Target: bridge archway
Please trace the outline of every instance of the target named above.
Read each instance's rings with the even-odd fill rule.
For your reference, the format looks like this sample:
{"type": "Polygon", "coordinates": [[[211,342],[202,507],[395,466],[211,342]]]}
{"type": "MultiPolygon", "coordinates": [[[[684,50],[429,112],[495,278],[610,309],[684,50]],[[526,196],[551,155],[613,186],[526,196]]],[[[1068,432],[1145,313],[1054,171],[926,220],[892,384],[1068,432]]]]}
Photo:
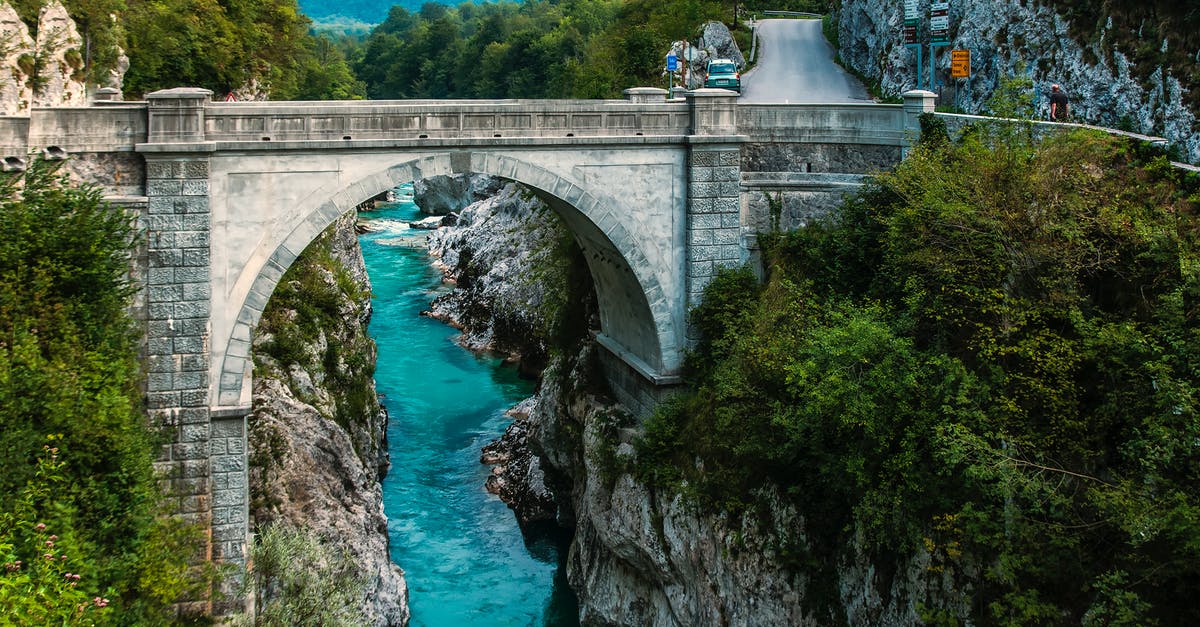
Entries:
{"type": "Polygon", "coordinates": [[[271,294],[293,262],[321,232],[360,203],[402,183],[435,176],[472,173],[489,175],[520,183],[542,199],[560,217],[583,250],[596,288],[603,343],[637,369],[658,373],[675,369],[679,351],[675,316],[652,264],[647,259],[636,240],[619,219],[618,202],[607,194],[589,188],[580,181],[523,160],[496,153],[445,152],[413,158],[400,158],[396,163],[342,187],[308,210],[289,232],[280,236],[268,260],[258,269],[234,321],[221,362],[218,395],[221,406],[248,406],[252,385],[251,338],[271,294]]]}

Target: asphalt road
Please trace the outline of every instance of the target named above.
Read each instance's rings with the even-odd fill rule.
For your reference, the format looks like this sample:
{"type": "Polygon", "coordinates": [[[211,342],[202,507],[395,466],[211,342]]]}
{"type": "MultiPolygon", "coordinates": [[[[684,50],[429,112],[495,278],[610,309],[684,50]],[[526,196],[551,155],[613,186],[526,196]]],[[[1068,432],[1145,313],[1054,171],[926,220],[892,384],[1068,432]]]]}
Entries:
{"type": "Polygon", "coordinates": [[[834,62],[834,50],[823,35],[820,20],[810,19],[769,19],[758,22],[759,40],[758,65],[744,76],[742,102],[753,103],[837,103],[870,101],[870,97],[862,84],[834,62]]]}

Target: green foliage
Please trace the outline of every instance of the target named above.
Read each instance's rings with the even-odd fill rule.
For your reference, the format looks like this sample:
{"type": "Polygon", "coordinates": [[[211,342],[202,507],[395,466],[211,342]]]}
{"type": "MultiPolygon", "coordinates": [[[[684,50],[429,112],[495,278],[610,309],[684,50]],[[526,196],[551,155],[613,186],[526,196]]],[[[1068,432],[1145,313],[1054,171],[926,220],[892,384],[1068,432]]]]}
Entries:
{"type": "Polygon", "coordinates": [[[620,97],[624,88],[662,83],[663,57],[671,42],[696,36],[694,31],[705,19],[731,19],[728,3],[692,0],[655,1],[641,0],[529,0],[523,3],[499,2],[448,8],[429,3],[415,14],[397,5],[371,34],[356,68],[372,98],[477,98],[620,97]]]}
{"type": "Polygon", "coordinates": [[[100,596],[90,572],[86,578],[75,565],[89,570],[88,560],[80,556],[79,546],[74,542],[73,515],[70,505],[55,498],[64,488],[64,462],[59,460],[59,449],[54,444],[58,437],[50,436],[37,460],[35,475],[18,496],[13,511],[0,512],[0,560],[3,564],[0,574],[0,625],[45,624],[95,625],[97,619],[103,620],[110,613],[109,600],[100,596]]]}
{"type": "MultiPolygon", "coordinates": [[[[320,373],[320,378],[328,382],[333,402],[332,415],[326,416],[345,428],[377,413],[378,407],[373,385],[374,363],[374,343],[365,335],[345,341],[323,335],[327,330],[343,327],[344,308],[348,302],[369,300],[369,294],[365,293],[343,264],[333,254],[332,244],[333,230],[328,230],[311,244],[282,277],[265,311],[256,332],[267,337],[257,348],[260,355],[272,359],[275,366],[285,373],[291,366],[298,366],[310,372],[320,373]]],[[[301,399],[312,402],[316,399],[301,399]]]]}
{"type": "Polygon", "coordinates": [[[361,605],[365,583],[363,573],[350,555],[337,553],[321,543],[320,539],[307,531],[275,524],[268,527],[258,535],[251,551],[252,568],[247,577],[247,593],[256,599],[256,613],[254,617],[244,616],[236,617],[233,624],[260,627],[323,626],[354,626],[364,624],[361,605]]]}
{"type": "Polygon", "coordinates": [[[131,64],[125,79],[125,92],[135,95],[182,85],[209,88],[219,95],[251,87],[262,90],[274,99],[360,98],[364,96],[363,87],[352,75],[340,49],[308,33],[309,21],[299,11],[295,0],[127,0],[122,22],[125,26],[125,44],[131,64]]]}
{"type": "MultiPolygon", "coordinates": [[[[47,163],[36,160],[26,173],[0,179],[0,218],[7,227],[0,231],[0,442],[0,513],[17,525],[16,537],[28,539],[19,525],[37,520],[72,542],[71,572],[85,574],[88,588],[111,598],[118,614],[146,622],[163,622],[167,607],[185,591],[187,578],[164,576],[180,569],[189,551],[179,549],[194,539],[158,516],[161,499],[151,465],[153,436],[146,427],[140,396],[137,339],[128,309],[133,290],[128,277],[133,234],[132,217],[103,203],[97,190],[74,188],[47,163]],[[55,461],[52,474],[37,460],[49,435],[68,468],[55,461]],[[39,500],[52,489],[52,503],[39,500]],[[157,572],[164,579],[142,579],[157,572]]],[[[28,565],[35,557],[23,540],[11,550],[28,565]]]]}
{"type": "Polygon", "coordinates": [[[931,622],[968,621],[984,624],[1176,624],[1200,621],[1192,599],[1200,590],[1200,418],[1197,413],[1200,349],[1196,212],[1200,202],[1200,180],[1171,168],[1160,154],[1117,138],[1079,131],[1034,145],[1025,134],[980,127],[956,144],[928,141],[830,221],[798,232],[760,238],[769,261],[766,286],[756,290],[743,270],[714,279],[693,317],[704,338],[692,363],[696,390],[661,409],[648,423],[639,450],[639,473],[662,484],[686,483],[704,507],[754,511],[756,487],[777,484],[804,512],[809,545],[787,553],[814,578],[829,577],[840,547],[860,540],[880,564],[920,549],[931,554],[931,575],[971,579],[974,603],[968,616],[955,616],[935,598],[918,599],[931,622]]]}

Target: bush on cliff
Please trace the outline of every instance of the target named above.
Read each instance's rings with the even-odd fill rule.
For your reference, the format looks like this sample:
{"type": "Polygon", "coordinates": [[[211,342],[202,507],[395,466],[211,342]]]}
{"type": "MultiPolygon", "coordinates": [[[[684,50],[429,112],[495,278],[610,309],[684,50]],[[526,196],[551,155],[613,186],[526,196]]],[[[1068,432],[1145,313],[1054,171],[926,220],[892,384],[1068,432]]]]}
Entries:
{"type": "Polygon", "coordinates": [[[72,606],[81,591],[90,603],[94,597],[107,597],[112,604],[107,609],[117,622],[163,623],[171,620],[167,608],[187,589],[186,564],[194,539],[186,527],[159,516],[162,501],[151,466],[154,436],[147,427],[140,396],[137,336],[128,312],[132,290],[128,272],[133,236],[130,216],[103,203],[98,190],[74,188],[43,162],[35,162],[27,173],[0,178],[0,301],[0,610],[0,623],[41,624],[47,605],[72,606]],[[23,602],[47,590],[56,590],[45,603],[31,605],[23,602]],[[61,586],[70,572],[73,586],[61,586]]]}
{"type": "MultiPolygon", "coordinates": [[[[993,135],[984,129],[955,144],[923,146],[825,224],[764,240],[769,276],[760,290],[733,272],[712,283],[695,318],[707,339],[692,360],[696,390],[650,420],[640,452],[640,472],[662,483],[684,479],[706,507],[754,512],[753,489],[767,482],[781,486],[805,512],[809,546],[791,554],[792,565],[828,579],[843,547],[863,538],[881,564],[920,550],[931,554],[931,577],[945,568],[972,581],[970,620],[982,624],[1180,624],[1200,621],[1193,599],[1200,591],[1200,389],[1200,260],[1197,256],[1200,181],[1171,168],[1163,157],[1119,139],[1080,132],[1034,145],[1017,134],[993,135]]],[[[939,599],[917,599],[936,618],[939,599]]]]}

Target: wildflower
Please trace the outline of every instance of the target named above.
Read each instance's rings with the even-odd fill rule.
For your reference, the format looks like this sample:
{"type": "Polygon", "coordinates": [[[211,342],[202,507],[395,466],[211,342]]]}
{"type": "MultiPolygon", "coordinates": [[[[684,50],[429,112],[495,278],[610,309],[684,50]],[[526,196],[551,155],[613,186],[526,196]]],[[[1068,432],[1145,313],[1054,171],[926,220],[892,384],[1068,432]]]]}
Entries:
{"type": "Polygon", "coordinates": [[[49,540],[54,541],[58,540],[58,536],[56,535],[51,535],[50,537],[49,535],[49,540]]]}
{"type": "Polygon", "coordinates": [[[55,557],[51,554],[47,553],[48,554],[44,554],[44,558],[48,560],[53,560],[54,558],[55,557]]]}
{"type": "Polygon", "coordinates": [[[40,532],[40,531],[44,531],[46,529],[46,525],[43,523],[38,523],[35,527],[36,530],[40,532]]]}
{"type": "Polygon", "coordinates": [[[97,607],[101,608],[105,607],[109,604],[109,600],[105,598],[99,597],[95,597],[93,600],[93,604],[97,607]]]}
{"type": "Polygon", "coordinates": [[[51,540],[47,540],[46,539],[45,544],[48,547],[52,547],[54,546],[54,542],[51,540]]]}

